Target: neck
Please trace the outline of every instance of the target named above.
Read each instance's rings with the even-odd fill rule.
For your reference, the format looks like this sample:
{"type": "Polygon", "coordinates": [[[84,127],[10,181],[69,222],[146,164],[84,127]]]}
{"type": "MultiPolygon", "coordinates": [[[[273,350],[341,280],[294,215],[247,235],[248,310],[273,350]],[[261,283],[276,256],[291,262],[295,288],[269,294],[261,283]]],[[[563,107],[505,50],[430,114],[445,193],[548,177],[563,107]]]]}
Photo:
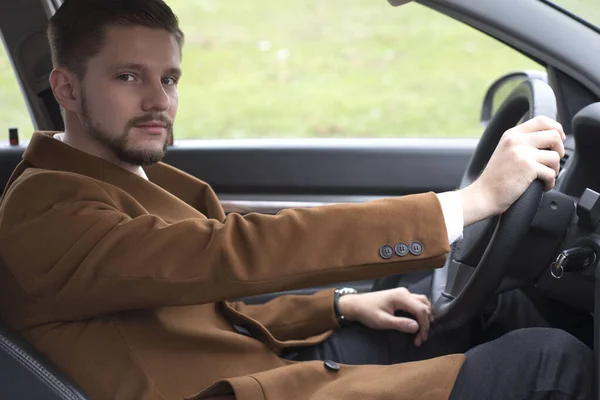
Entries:
{"type": "Polygon", "coordinates": [[[79,150],[103,159],[116,165],[130,172],[135,173],[139,170],[140,166],[126,163],[117,158],[115,154],[105,145],[92,137],[83,129],[78,119],[74,122],[69,120],[73,118],[66,117],[65,120],[65,126],[64,143],[65,143],[79,150]]]}

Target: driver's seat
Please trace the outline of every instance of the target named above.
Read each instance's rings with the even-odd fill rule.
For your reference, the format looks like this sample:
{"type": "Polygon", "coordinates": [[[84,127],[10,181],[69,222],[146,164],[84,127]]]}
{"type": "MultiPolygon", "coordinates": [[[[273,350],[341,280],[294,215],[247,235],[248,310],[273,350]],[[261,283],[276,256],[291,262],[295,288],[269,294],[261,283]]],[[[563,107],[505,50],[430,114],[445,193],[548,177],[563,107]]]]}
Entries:
{"type": "Polygon", "coordinates": [[[59,371],[41,354],[22,338],[9,330],[4,324],[0,322],[0,398],[4,400],[20,400],[24,399],[47,400],[89,400],[76,385],[59,371]]]}

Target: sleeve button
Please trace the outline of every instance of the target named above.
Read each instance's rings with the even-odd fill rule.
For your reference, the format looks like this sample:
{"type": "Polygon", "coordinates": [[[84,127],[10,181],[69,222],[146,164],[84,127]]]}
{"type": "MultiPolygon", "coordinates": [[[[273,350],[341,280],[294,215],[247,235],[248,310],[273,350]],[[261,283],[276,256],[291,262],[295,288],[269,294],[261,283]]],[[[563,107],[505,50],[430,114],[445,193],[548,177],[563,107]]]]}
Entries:
{"type": "Polygon", "coordinates": [[[393,256],[394,252],[394,249],[389,245],[385,245],[381,247],[379,251],[380,256],[384,259],[389,259],[393,256]]]}
{"type": "Polygon", "coordinates": [[[411,243],[410,248],[410,253],[416,256],[420,255],[422,254],[424,250],[424,246],[419,242],[415,241],[416,242],[411,243]]]}
{"type": "Polygon", "coordinates": [[[400,242],[396,244],[395,248],[395,252],[397,256],[403,257],[409,254],[409,248],[407,244],[400,242]]]}

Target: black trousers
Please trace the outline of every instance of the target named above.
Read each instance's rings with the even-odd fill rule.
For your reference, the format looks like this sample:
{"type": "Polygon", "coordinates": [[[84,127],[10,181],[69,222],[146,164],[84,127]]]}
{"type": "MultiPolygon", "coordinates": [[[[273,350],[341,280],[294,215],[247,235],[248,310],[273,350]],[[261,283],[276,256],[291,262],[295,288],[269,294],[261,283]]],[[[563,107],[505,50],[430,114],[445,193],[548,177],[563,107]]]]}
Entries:
{"type": "MultiPolygon", "coordinates": [[[[413,345],[414,336],[395,331],[375,331],[358,324],[339,329],[326,341],[316,346],[297,350],[285,356],[297,360],[329,360],[352,365],[371,364],[386,365],[427,359],[454,353],[466,353],[466,361],[460,371],[449,400],[484,400],[497,399],[518,400],[565,399],[594,400],[593,389],[594,364],[592,350],[569,333],[559,329],[551,328],[530,300],[522,292],[515,290],[499,296],[496,303],[471,324],[452,331],[438,333],[418,348],[413,345]]],[[[423,283],[410,288],[413,293],[425,293],[423,283]]]]}

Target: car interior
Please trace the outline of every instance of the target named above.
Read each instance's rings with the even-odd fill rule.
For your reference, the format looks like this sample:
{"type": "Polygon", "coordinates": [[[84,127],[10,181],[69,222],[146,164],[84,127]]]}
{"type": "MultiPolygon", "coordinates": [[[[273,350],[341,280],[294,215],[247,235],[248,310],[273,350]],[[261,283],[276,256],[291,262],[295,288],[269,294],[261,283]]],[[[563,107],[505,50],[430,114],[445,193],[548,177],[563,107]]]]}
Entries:
{"type": "MultiPolygon", "coordinates": [[[[567,132],[566,151],[555,188],[545,193],[536,182],[504,215],[466,228],[463,240],[453,245],[446,263],[442,268],[364,281],[342,283],[364,292],[408,285],[428,276],[432,278],[431,296],[437,318],[437,329],[456,327],[470,320],[492,295],[518,287],[542,300],[541,307],[567,309],[573,317],[565,323],[596,351],[597,368],[596,379],[600,373],[600,327],[593,316],[600,307],[600,270],[596,269],[600,252],[600,159],[597,155],[600,141],[600,28],[546,0],[423,0],[419,3],[480,31],[541,64],[544,69],[507,71],[490,84],[477,113],[484,133],[480,139],[288,139],[258,140],[175,140],[164,161],[211,184],[227,212],[273,214],[287,208],[365,201],[431,191],[443,193],[470,184],[486,165],[503,132],[522,121],[542,115],[557,119],[567,132]],[[536,24],[531,23],[531,15],[536,15],[536,24]]],[[[44,26],[60,4],[60,0],[0,0],[0,32],[35,129],[60,131],[64,128],[60,111],[47,81],[52,67],[44,26]]],[[[28,343],[0,322],[0,398],[5,399],[88,399],[81,389],[28,343]]],[[[16,140],[19,133],[3,125],[7,140],[0,142],[0,190],[4,187],[27,145],[16,140]]],[[[299,289],[286,293],[269,293],[242,300],[259,304],[282,294],[310,294],[325,287],[299,289]]]]}

